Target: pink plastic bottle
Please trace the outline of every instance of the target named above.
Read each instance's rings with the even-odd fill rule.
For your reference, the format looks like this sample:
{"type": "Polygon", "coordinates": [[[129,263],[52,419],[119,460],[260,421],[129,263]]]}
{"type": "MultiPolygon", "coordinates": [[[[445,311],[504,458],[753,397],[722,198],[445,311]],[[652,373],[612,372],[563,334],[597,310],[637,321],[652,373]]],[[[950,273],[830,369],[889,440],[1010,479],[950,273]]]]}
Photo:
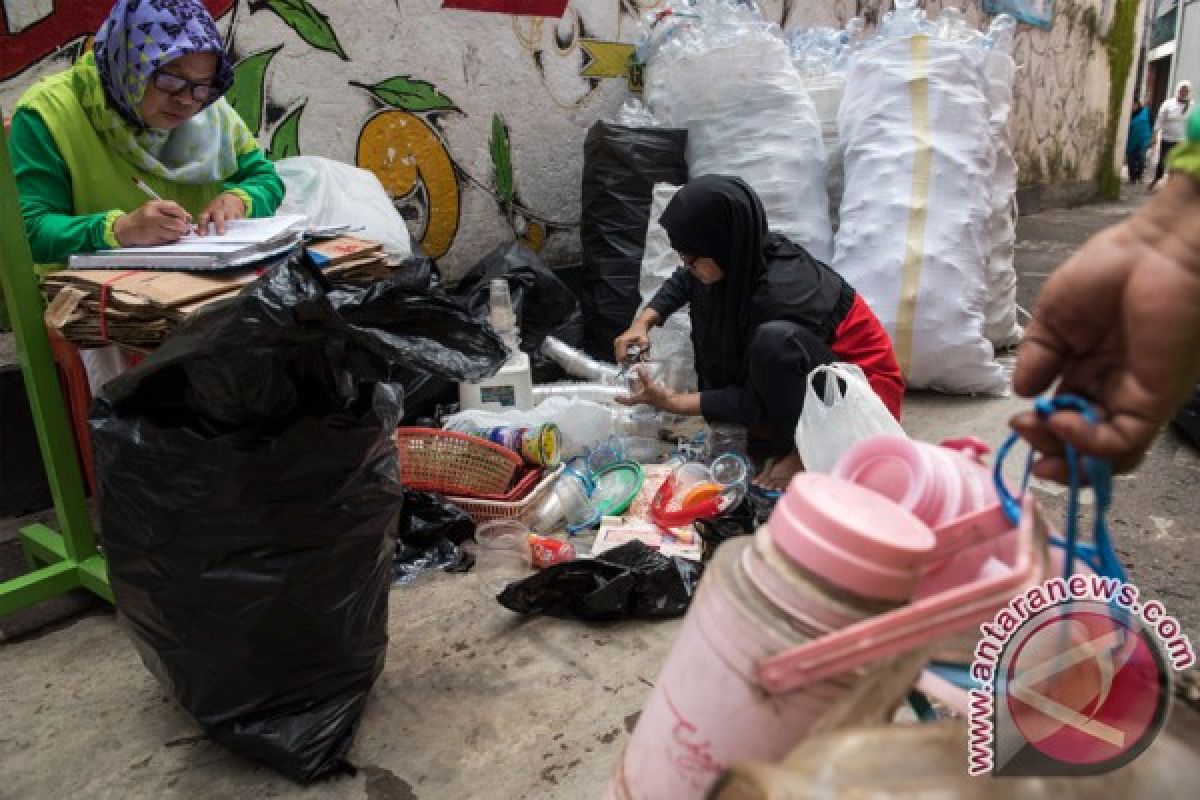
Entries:
{"type": "Polygon", "coordinates": [[[990,471],[978,458],[988,450],[983,444],[970,439],[947,442],[940,446],[896,436],[879,436],[859,442],[846,451],[833,466],[832,475],[871,489],[893,500],[931,527],[937,527],[995,504],[997,499],[990,471]]]}
{"type": "Polygon", "coordinates": [[[607,797],[637,800],[702,798],[726,766],[742,759],[775,760],[787,753],[855,680],[855,673],[836,675],[790,693],[770,695],[762,689],[757,670],[762,661],[842,627],[902,605],[912,595],[922,566],[935,544],[932,530],[889,499],[843,480],[817,473],[796,476],[766,525],[752,538],[733,539],[721,546],[709,566],[686,619],[609,786],[607,797]]]}

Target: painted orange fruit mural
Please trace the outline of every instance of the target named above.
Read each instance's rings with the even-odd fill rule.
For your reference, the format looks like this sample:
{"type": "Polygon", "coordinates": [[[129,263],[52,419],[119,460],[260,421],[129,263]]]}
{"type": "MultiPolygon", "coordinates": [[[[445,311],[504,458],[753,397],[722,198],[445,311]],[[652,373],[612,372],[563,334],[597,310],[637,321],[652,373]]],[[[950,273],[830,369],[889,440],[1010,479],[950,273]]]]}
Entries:
{"type": "Polygon", "coordinates": [[[445,144],[435,126],[439,114],[461,113],[453,102],[428,82],[407,76],[394,76],[373,85],[350,82],[354,86],[367,90],[384,108],[369,118],[360,131],[356,151],[356,164],[376,175],[399,209],[416,215],[414,235],[429,258],[440,258],[450,249],[458,230],[460,210],[459,174],[445,144]]]}
{"type": "Polygon", "coordinates": [[[460,207],[459,187],[454,165],[441,138],[423,118],[407,111],[389,109],[380,111],[373,115],[360,130],[356,152],[356,165],[374,173],[394,201],[424,200],[413,204],[423,210],[423,224],[416,234],[426,255],[433,258],[441,257],[448,251],[457,233],[460,207]]]}

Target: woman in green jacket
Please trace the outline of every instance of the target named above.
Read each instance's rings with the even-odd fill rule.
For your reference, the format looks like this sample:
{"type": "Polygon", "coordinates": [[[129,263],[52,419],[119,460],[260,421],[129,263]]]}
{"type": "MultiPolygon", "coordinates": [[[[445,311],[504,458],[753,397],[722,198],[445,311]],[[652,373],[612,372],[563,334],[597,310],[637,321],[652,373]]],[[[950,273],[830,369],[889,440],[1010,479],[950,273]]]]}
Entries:
{"type": "Polygon", "coordinates": [[[37,82],[20,98],[11,122],[9,143],[27,235],[40,270],[59,268],[71,254],[127,246],[162,244],[175,241],[193,229],[223,233],[227,220],[273,215],[283,197],[284,185],[240,117],[223,97],[232,85],[232,69],[214,21],[199,0],[119,0],[95,37],[94,47],[71,68],[37,82]],[[136,183],[140,180],[163,199],[151,199],[136,183]]]}

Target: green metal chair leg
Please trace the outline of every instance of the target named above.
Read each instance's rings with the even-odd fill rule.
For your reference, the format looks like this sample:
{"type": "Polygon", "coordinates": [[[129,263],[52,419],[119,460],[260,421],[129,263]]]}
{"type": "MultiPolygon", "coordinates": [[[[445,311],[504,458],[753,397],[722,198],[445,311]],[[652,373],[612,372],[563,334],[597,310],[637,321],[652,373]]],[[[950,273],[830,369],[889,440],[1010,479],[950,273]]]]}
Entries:
{"type": "Polygon", "coordinates": [[[43,565],[20,577],[0,583],[0,617],[79,587],[112,601],[104,558],[98,551],[86,501],[73,438],[42,317],[43,305],[26,236],[7,145],[7,136],[0,129],[0,287],[22,365],[24,381],[61,533],[39,523],[19,531],[29,563],[43,565]]]}

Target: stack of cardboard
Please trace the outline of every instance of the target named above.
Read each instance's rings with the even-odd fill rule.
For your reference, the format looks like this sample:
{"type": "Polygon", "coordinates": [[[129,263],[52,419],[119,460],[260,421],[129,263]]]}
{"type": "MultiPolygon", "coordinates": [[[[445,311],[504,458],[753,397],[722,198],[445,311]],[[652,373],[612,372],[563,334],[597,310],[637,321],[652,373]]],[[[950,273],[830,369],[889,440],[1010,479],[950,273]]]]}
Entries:
{"type": "MultiPolygon", "coordinates": [[[[45,275],[41,284],[50,300],[45,316],[46,324],[82,349],[117,344],[127,349],[144,352],[156,348],[172,330],[205,307],[235,294],[260,276],[255,268],[220,273],[140,270],[65,270],[45,275]]],[[[307,249],[311,260],[328,275],[339,281],[363,285],[387,276],[399,266],[384,258],[381,244],[352,237],[340,237],[309,245],[307,249]]]]}

